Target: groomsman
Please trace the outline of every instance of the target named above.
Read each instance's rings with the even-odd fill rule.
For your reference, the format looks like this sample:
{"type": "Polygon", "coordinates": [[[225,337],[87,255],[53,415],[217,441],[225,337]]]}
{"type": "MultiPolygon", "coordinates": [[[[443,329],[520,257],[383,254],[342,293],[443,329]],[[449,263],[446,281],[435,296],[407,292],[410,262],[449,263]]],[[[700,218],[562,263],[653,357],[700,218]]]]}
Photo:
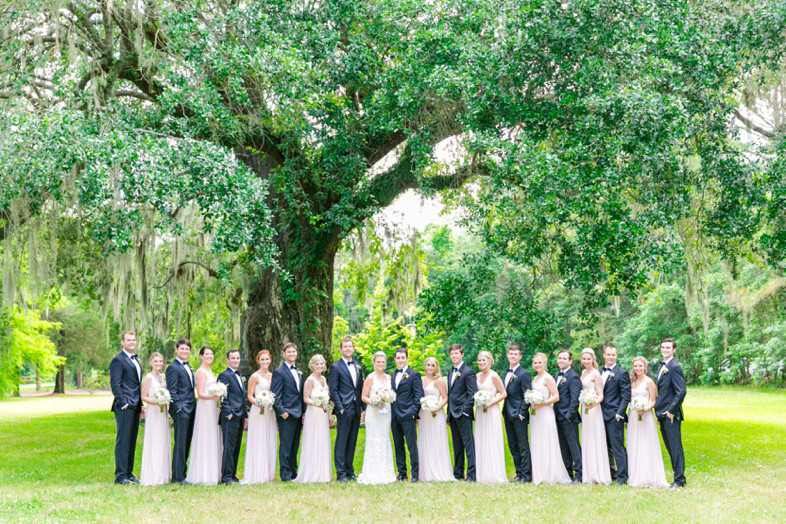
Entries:
{"type": "Polygon", "coordinates": [[[246,415],[245,403],[246,399],[246,389],[241,376],[237,371],[241,360],[239,351],[234,349],[227,352],[227,360],[228,368],[219,375],[217,380],[227,386],[227,396],[222,400],[219,421],[222,433],[223,450],[222,454],[221,483],[226,484],[235,484],[239,482],[236,474],[246,415]]]}
{"type": "Polygon", "coordinates": [[[474,395],[477,391],[477,385],[475,373],[471,368],[463,363],[464,350],[460,344],[452,344],[450,348],[449,354],[454,366],[448,373],[448,414],[447,421],[451,428],[452,439],[454,452],[454,477],[459,480],[464,480],[464,456],[466,452],[467,466],[467,473],[466,480],[474,482],[476,478],[474,439],[472,426],[474,418],[473,406],[474,402],[474,395]]]}
{"type": "Polygon", "coordinates": [[[654,406],[655,414],[659,421],[662,437],[666,448],[669,454],[673,471],[673,481],[670,487],[686,487],[684,451],[681,440],[681,423],[684,419],[682,405],[684,399],[686,395],[686,384],[681,366],[674,358],[676,345],[673,339],[667,338],[661,342],[661,352],[663,359],[658,372],[657,383],[658,395],[654,406]]]}
{"type": "Polygon", "coordinates": [[[394,359],[398,368],[391,374],[391,385],[396,394],[396,399],[392,404],[392,415],[391,428],[394,441],[398,480],[403,481],[407,480],[405,441],[409,452],[412,476],[411,482],[418,482],[419,468],[419,460],[417,444],[416,422],[420,408],[420,400],[424,395],[421,376],[418,372],[408,367],[408,351],[402,347],[395,350],[394,359]]]}
{"type": "Polygon", "coordinates": [[[188,358],[191,351],[191,342],[187,339],[179,339],[175,345],[175,353],[176,357],[166,369],[166,384],[171,396],[170,414],[173,420],[174,434],[174,440],[172,456],[172,482],[181,484],[185,482],[187,471],[187,464],[194,427],[195,411],[194,375],[188,363],[188,358]]]}
{"type": "Polygon", "coordinates": [[[142,406],[140,394],[140,387],[142,379],[142,368],[135,353],[136,345],[136,334],[132,332],[126,332],[121,335],[121,343],[122,351],[113,358],[110,364],[110,384],[114,398],[111,410],[114,414],[116,422],[115,465],[115,484],[138,484],[139,482],[133,474],[134,457],[140,417],[142,406]]]}
{"type": "Polygon", "coordinates": [[[563,461],[567,471],[575,483],[582,483],[582,454],[579,442],[579,424],[580,420],[579,401],[582,385],[580,377],[571,369],[572,355],[569,350],[561,350],[558,354],[557,360],[559,371],[555,379],[559,395],[559,400],[554,406],[555,415],[557,426],[559,443],[563,461]]]}
{"type": "Polygon", "coordinates": [[[282,351],[284,362],[273,372],[271,382],[271,391],[275,395],[274,404],[279,434],[279,455],[280,479],[284,482],[292,481],[297,475],[297,457],[302,426],[302,416],[305,410],[302,392],[303,382],[302,373],[295,364],[298,352],[295,344],[290,342],[285,344],[282,351]]]}
{"type": "Polygon", "coordinates": [[[517,482],[532,482],[532,469],[528,433],[529,411],[524,398],[526,391],[533,388],[530,374],[519,365],[522,355],[520,347],[516,345],[510,345],[507,355],[510,367],[505,374],[503,380],[507,393],[507,397],[504,401],[503,415],[509,448],[515,465],[516,475],[512,481],[517,482]]]}
{"type": "Polygon", "coordinates": [[[617,353],[616,347],[612,345],[605,345],[603,354],[606,365],[601,369],[602,376],[604,397],[601,406],[604,419],[611,476],[620,485],[624,485],[628,480],[627,463],[627,453],[624,443],[624,426],[627,420],[626,410],[631,398],[630,381],[628,372],[616,365],[617,353]]]}
{"type": "Polygon", "coordinates": [[[359,428],[365,408],[361,398],[364,377],[361,369],[357,362],[352,359],[354,352],[354,345],[351,339],[347,337],[341,341],[340,348],[342,358],[332,364],[329,371],[328,378],[330,397],[335,406],[333,413],[336,417],[337,431],[334,447],[334,462],[338,482],[345,483],[351,480],[356,480],[353,463],[359,428]]]}

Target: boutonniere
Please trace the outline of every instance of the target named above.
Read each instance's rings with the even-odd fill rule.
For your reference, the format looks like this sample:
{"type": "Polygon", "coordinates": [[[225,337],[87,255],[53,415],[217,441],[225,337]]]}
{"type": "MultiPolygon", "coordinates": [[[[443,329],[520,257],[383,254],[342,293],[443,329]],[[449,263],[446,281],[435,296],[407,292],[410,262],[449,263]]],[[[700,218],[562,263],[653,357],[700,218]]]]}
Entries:
{"type": "Polygon", "coordinates": [[[610,378],[614,378],[616,374],[616,373],[613,372],[609,374],[610,378]]]}
{"type": "Polygon", "coordinates": [[[558,387],[561,383],[565,382],[565,377],[559,377],[557,381],[557,385],[558,387]]]}
{"type": "Polygon", "coordinates": [[[457,379],[461,376],[461,373],[457,371],[454,375],[454,380],[457,379]]]}
{"type": "Polygon", "coordinates": [[[669,371],[670,370],[666,367],[664,367],[662,374],[663,375],[667,374],[669,371]]]}
{"type": "Polygon", "coordinates": [[[407,379],[409,375],[405,371],[402,376],[402,380],[403,380],[407,379]]]}
{"type": "Polygon", "coordinates": [[[298,369],[297,372],[299,376],[302,376],[303,375],[302,371],[298,369]]]}

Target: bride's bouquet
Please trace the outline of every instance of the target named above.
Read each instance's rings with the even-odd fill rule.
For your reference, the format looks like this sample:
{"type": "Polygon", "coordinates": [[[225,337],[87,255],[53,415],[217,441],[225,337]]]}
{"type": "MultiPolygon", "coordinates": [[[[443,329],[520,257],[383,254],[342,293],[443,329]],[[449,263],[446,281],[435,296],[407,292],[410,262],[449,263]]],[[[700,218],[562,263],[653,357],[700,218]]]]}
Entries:
{"type": "Polygon", "coordinates": [[[381,387],[371,394],[372,405],[376,406],[379,414],[385,414],[388,412],[386,405],[396,400],[396,394],[390,387],[381,387]]]}
{"type": "Polygon", "coordinates": [[[599,397],[594,388],[592,389],[583,389],[580,394],[579,399],[581,403],[585,406],[584,410],[584,414],[588,414],[589,410],[587,406],[591,406],[597,404],[599,397]]]}
{"type": "MultiPolygon", "coordinates": [[[[647,410],[649,403],[649,399],[640,397],[636,397],[631,400],[630,408],[638,412],[647,410]]],[[[638,417],[638,421],[642,421],[642,416],[639,412],[638,417]]]]}
{"type": "MultiPolygon", "coordinates": [[[[546,399],[544,395],[538,391],[532,390],[527,390],[525,393],[525,402],[531,406],[543,403],[546,399]]],[[[536,409],[531,407],[530,412],[532,416],[536,416],[536,409]]]]}
{"type": "Polygon", "coordinates": [[[311,399],[315,407],[322,408],[326,413],[329,412],[330,400],[329,393],[325,391],[321,391],[317,393],[312,393],[311,399]]]}
{"type": "Polygon", "coordinates": [[[171,395],[168,389],[163,388],[158,390],[153,394],[152,398],[155,404],[160,407],[160,412],[164,411],[165,406],[168,406],[171,402],[171,395]]]}
{"type": "Polygon", "coordinates": [[[216,382],[206,387],[206,393],[209,395],[219,397],[219,408],[222,400],[227,396],[227,386],[220,382],[216,382]]]}
{"type": "Polygon", "coordinates": [[[431,396],[429,397],[424,397],[420,399],[421,408],[431,413],[433,418],[437,416],[436,412],[440,406],[439,398],[431,396]]]}
{"type": "Polygon", "coordinates": [[[255,405],[260,408],[260,413],[262,416],[265,412],[265,408],[269,408],[273,406],[275,399],[275,395],[273,392],[264,390],[258,392],[255,397],[255,405]]]}
{"type": "Polygon", "coordinates": [[[477,407],[482,407],[484,412],[487,412],[488,407],[490,406],[493,401],[494,397],[490,392],[480,390],[475,393],[473,397],[474,401],[474,405],[477,407]]]}

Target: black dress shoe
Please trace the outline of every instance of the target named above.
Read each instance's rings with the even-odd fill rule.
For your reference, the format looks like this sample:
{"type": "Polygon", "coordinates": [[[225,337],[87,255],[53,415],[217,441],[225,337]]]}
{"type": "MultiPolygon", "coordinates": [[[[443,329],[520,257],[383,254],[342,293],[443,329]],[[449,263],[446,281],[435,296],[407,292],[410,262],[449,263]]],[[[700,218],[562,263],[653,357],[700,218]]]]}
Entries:
{"type": "Polygon", "coordinates": [[[357,481],[357,477],[353,474],[354,475],[350,475],[346,478],[350,481],[357,481]]]}
{"type": "Polygon", "coordinates": [[[340,478],[342,479],[338,479],[337,481],[342,484],[346,484],[350,482],[349,481],[347,478],[340,478]]]}
{"type": "Polygon", "coordinates": [[[578,478],[574,478],[576,479],[573,479],[572,484],[581,484],[582,482],[582,480],[578,478]]]}
{"type": "Polygon", "coordinates": [[[127,479],[133,484],[140,484],[140,482],[137,478],[132,475],[127,479]]]}
{"type": "Polygon", "coordinates": [[[410,481],[410,483],[415,483],[419,482],[418,478],[417,477],[413,477],[410,481]]]}
{"type": "Polygon", "coordinates": [[[408,477],[400,475],[398,476],[397,477],[397,481],[406,481],[408,477]]]}
{"type": "Polygon", "coordinates": [[[229,479],[225,481],[223,479],[221,482],[222,484],[229,485],[237,484],[239,483],[237,480],[233,479],[229,479]]]}
{"type": "Polygon", "coordinates": [[[115,480],[115,484],[124,485],[132,485],[133,483],[128,479],[118,479],[120,480],[115,480]]]}
{"type": "Polygon", "coordinates": [[[669,486],[669,488],[682,488],[686,487],[686,483],[682,483],[672,482],[669,486]]]}
{"type": "Polygon", "coordinates": [[[626,481],[625,481],[618,479],[615,483],[616,485],[623,486],[626,484],[626,481]]]}

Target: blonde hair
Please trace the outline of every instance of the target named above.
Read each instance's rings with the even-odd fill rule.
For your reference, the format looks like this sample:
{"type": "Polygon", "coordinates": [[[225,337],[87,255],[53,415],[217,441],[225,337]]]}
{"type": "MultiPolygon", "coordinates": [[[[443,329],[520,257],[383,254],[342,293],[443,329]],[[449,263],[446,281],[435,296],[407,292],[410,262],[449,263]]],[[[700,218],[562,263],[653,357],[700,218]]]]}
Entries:
{"type": "Polygon", "coordinates": [[[378,357],[382,357],[387,363],[387,356],[385,352],[381,351],[376,351],[372,356],[372,364],[378,357]]]}
{"type": "Polygon", "coordinates": [[[153,352],[150,356],[148,362],[150,364],[152,364],[152,360],[157,357],[161,358],[163,362],[164,360],[164,358],[162,354],[158,352],[153,352]]]}
{"type": "Polygon", "coordinates": [[[596,357],[596,356],[593,349],[588,347],[587,347],[582,350],[581,355],[588,354],[592,356],[592,367],[597,370],[598,368],[596,357]]]}
{"type": "Polygon", "coordinates": [[[533,361],[534,363],[535,359],[539,358],[543,359],[546,364],[548,363],[548,357],[545,353],[539,352],[533,355],[533,361]]]}
{"type": "Polygon", "coordinates": [[[311,358],[308,365],[310,370],[314,373],[314,368],[315,364],[319,362],[320,360],[324,363],[326,362],[325,361],[324,357],[320,354],[316,354],[311,357],[311,358]]]}
{"type": "Polygon", "coordinates": [[[631,370],[630,377],[631,385],[635,384],[638,378],[636,374],[633,370],[633,364],[638,361],[641,361],[644,365],[644,371],[643,375],[647,376],[648,372],[648,362],[645,357],[641,356],[636,356],[633,360],[631,366],[631,370]]]}
{"type": "Polygon", "coordinates": [[[478,357],[484,356],[486,359],[490,361],[489,368],[494,365],[494,359],[492,354],[488,351],[483,350],[485,351],[481,351],[478,353],[478,357]]]}
{"type": "Polygon", "coordinates": [[[433,361],[434,364],[436,369],[433,375],[434,379],[436,380],[440,378],[441,378],[441,367],[438,360],[434,357],[428,357],[424,362],[424,370],[425,368],[425,364],[431,361],[433,361]]]}

